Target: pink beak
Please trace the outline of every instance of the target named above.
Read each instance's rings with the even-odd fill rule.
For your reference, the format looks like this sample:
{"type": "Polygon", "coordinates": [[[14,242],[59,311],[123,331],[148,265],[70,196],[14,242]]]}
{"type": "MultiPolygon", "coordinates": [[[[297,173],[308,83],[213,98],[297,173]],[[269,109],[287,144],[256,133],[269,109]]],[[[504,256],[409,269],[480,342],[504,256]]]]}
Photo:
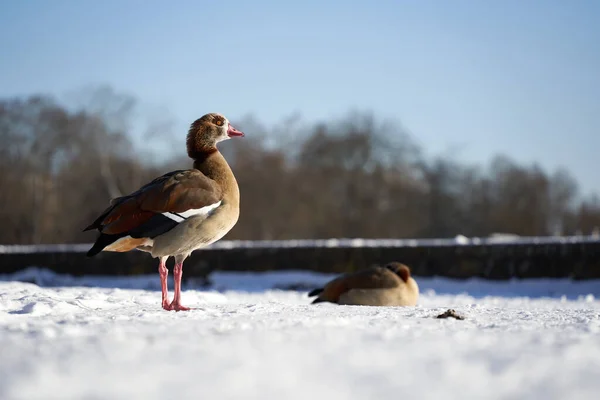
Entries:
{"type": "Polygon", "coordinates": [[[240,131],[235,128],[230,124],[229,124],[228,128],[227,133],[229,137],[243,137],[246,135],[241,131],[240,131]]]}

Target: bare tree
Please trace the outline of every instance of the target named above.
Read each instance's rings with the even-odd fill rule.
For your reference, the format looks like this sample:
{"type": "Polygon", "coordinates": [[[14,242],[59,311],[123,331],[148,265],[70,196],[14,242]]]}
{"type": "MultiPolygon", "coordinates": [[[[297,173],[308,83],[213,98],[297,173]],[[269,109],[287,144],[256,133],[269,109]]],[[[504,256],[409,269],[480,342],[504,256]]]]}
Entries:
{"type": "MultiPolygon", "coordinates": [[[[247,140],[224,142],[221,147],[233,169],[241,189],[241,213],[239,222],[226,238],[233,239],[272,239],[358,237],[372,238],[445,237],[461,234],[482,236],[497,232],[531,235],[591,233],[600,229],[600,200],[595,196],[579,199],[576,181],[564,169],[549,173],[535,165],[521,165],[506,157],[495,157],[487,167],[462,163],[452,156],[425,157],[402,125],[383,121],[368,113],[351,112],[341,119],[309,124],[294,115],[270,127],[249,116],[236,122],[248,135],[247,140]]],[[[173,168],[190,168],[182,146],[185,132],[173,138],[169,119],[161,116],[145,120],[137,99],[106,87],[81,93],[76,106],[67,107],[51,98],[40,96],[0,100],[0,224],[0,243],[53,243],[90,242],[94,235],[80,231],[111,198],[134,190],[157,175],[173,168]],[[172,150],[175,157],[153,157],[155,150],[140,143],[146,134],[181,144],[172,150]]]]}

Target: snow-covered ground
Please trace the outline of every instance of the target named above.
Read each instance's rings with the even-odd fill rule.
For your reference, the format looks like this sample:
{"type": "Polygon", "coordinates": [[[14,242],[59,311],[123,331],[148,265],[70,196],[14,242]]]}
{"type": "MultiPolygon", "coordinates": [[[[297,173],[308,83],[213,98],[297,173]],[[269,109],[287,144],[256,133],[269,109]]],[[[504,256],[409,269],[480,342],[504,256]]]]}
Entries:
{"type": "Polygon", "coordinates": [[[32,269],[0,278],[0,399],[318,399],[598,399],[600,384],[600,281],[574,282],[563,280],[492,282],[417,278],[423,292],[418,306],[402,308],[339,306],[328,304],[310,305],[305,291],[273,290],[275,286],[302,283],[309,286],[323,284],[330,276],[301,272],[254,274],[214,273],[214,288],[197,290],[190,281],[183,295],[184,304],[198,308],[185,314],[161,311],[158,276],[127,278],[72,278],[32,269]],[[463,320],[433,318],[450,307],[467,319],[463,320]]]}

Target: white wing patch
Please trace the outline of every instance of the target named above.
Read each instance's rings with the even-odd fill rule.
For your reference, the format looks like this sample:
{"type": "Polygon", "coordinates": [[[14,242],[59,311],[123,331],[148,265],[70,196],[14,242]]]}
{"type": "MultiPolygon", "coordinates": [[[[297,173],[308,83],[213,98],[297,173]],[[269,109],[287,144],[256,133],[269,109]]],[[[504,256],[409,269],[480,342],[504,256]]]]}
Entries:
{"type": "Polygon", "coordinates": [[[179,213],[164,212],[163,215],[169,218],[178,223],[179,223],[191,217],[201,215],[205,215],[206,217],[210,216],[213,211],[221,205],[221,201],[214,204],[197,209],[192,209],[179,213]]]}

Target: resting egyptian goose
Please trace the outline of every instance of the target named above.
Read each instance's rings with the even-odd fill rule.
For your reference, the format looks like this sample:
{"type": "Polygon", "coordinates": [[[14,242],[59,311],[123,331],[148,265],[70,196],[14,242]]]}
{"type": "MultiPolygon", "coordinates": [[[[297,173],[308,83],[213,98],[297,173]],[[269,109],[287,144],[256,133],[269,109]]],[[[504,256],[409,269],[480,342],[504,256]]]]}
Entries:
{"type": "Polygon", "coordinates": [[[194,250],[204,247],[222,238],[238,222],[240,193],[236,179],[225,159],[217,149],[216,144],[232,137],[244,136],[244,133],[234,128],[224,116],[216,113],[209,113],[193,122],[188,131],[186,143],[188,156],[194,160],[192,169],[171,171],[155,179],[131,194],[113,199],[107,209],[83,231],[96,229],[101,233],[87,255],[91,257],[102,251],[124,252],[136,249],[150,253],[152,257],[159,258],[159,270],[162,292],[162,307],[166,310],[184,311],[190,309],[181,305],[181,282],[183,262],[194,250]],[[174,276],[174,296],[172,303],[168,301],[166,260],[171,256],[175,257],[174,276]]]}
{"type": "Polygon", "coordinates": [[[419,294],[419,289],[415,280],[411,277],[409,266],[396,262],[391,262],[383,267],[377,266],[341,276],[327,283],[323,288],[315,289],[308,294],[309,297],[318,296],[312,303],[329,302],[344,305],[389,306],[416,306],[419,294]]]}

